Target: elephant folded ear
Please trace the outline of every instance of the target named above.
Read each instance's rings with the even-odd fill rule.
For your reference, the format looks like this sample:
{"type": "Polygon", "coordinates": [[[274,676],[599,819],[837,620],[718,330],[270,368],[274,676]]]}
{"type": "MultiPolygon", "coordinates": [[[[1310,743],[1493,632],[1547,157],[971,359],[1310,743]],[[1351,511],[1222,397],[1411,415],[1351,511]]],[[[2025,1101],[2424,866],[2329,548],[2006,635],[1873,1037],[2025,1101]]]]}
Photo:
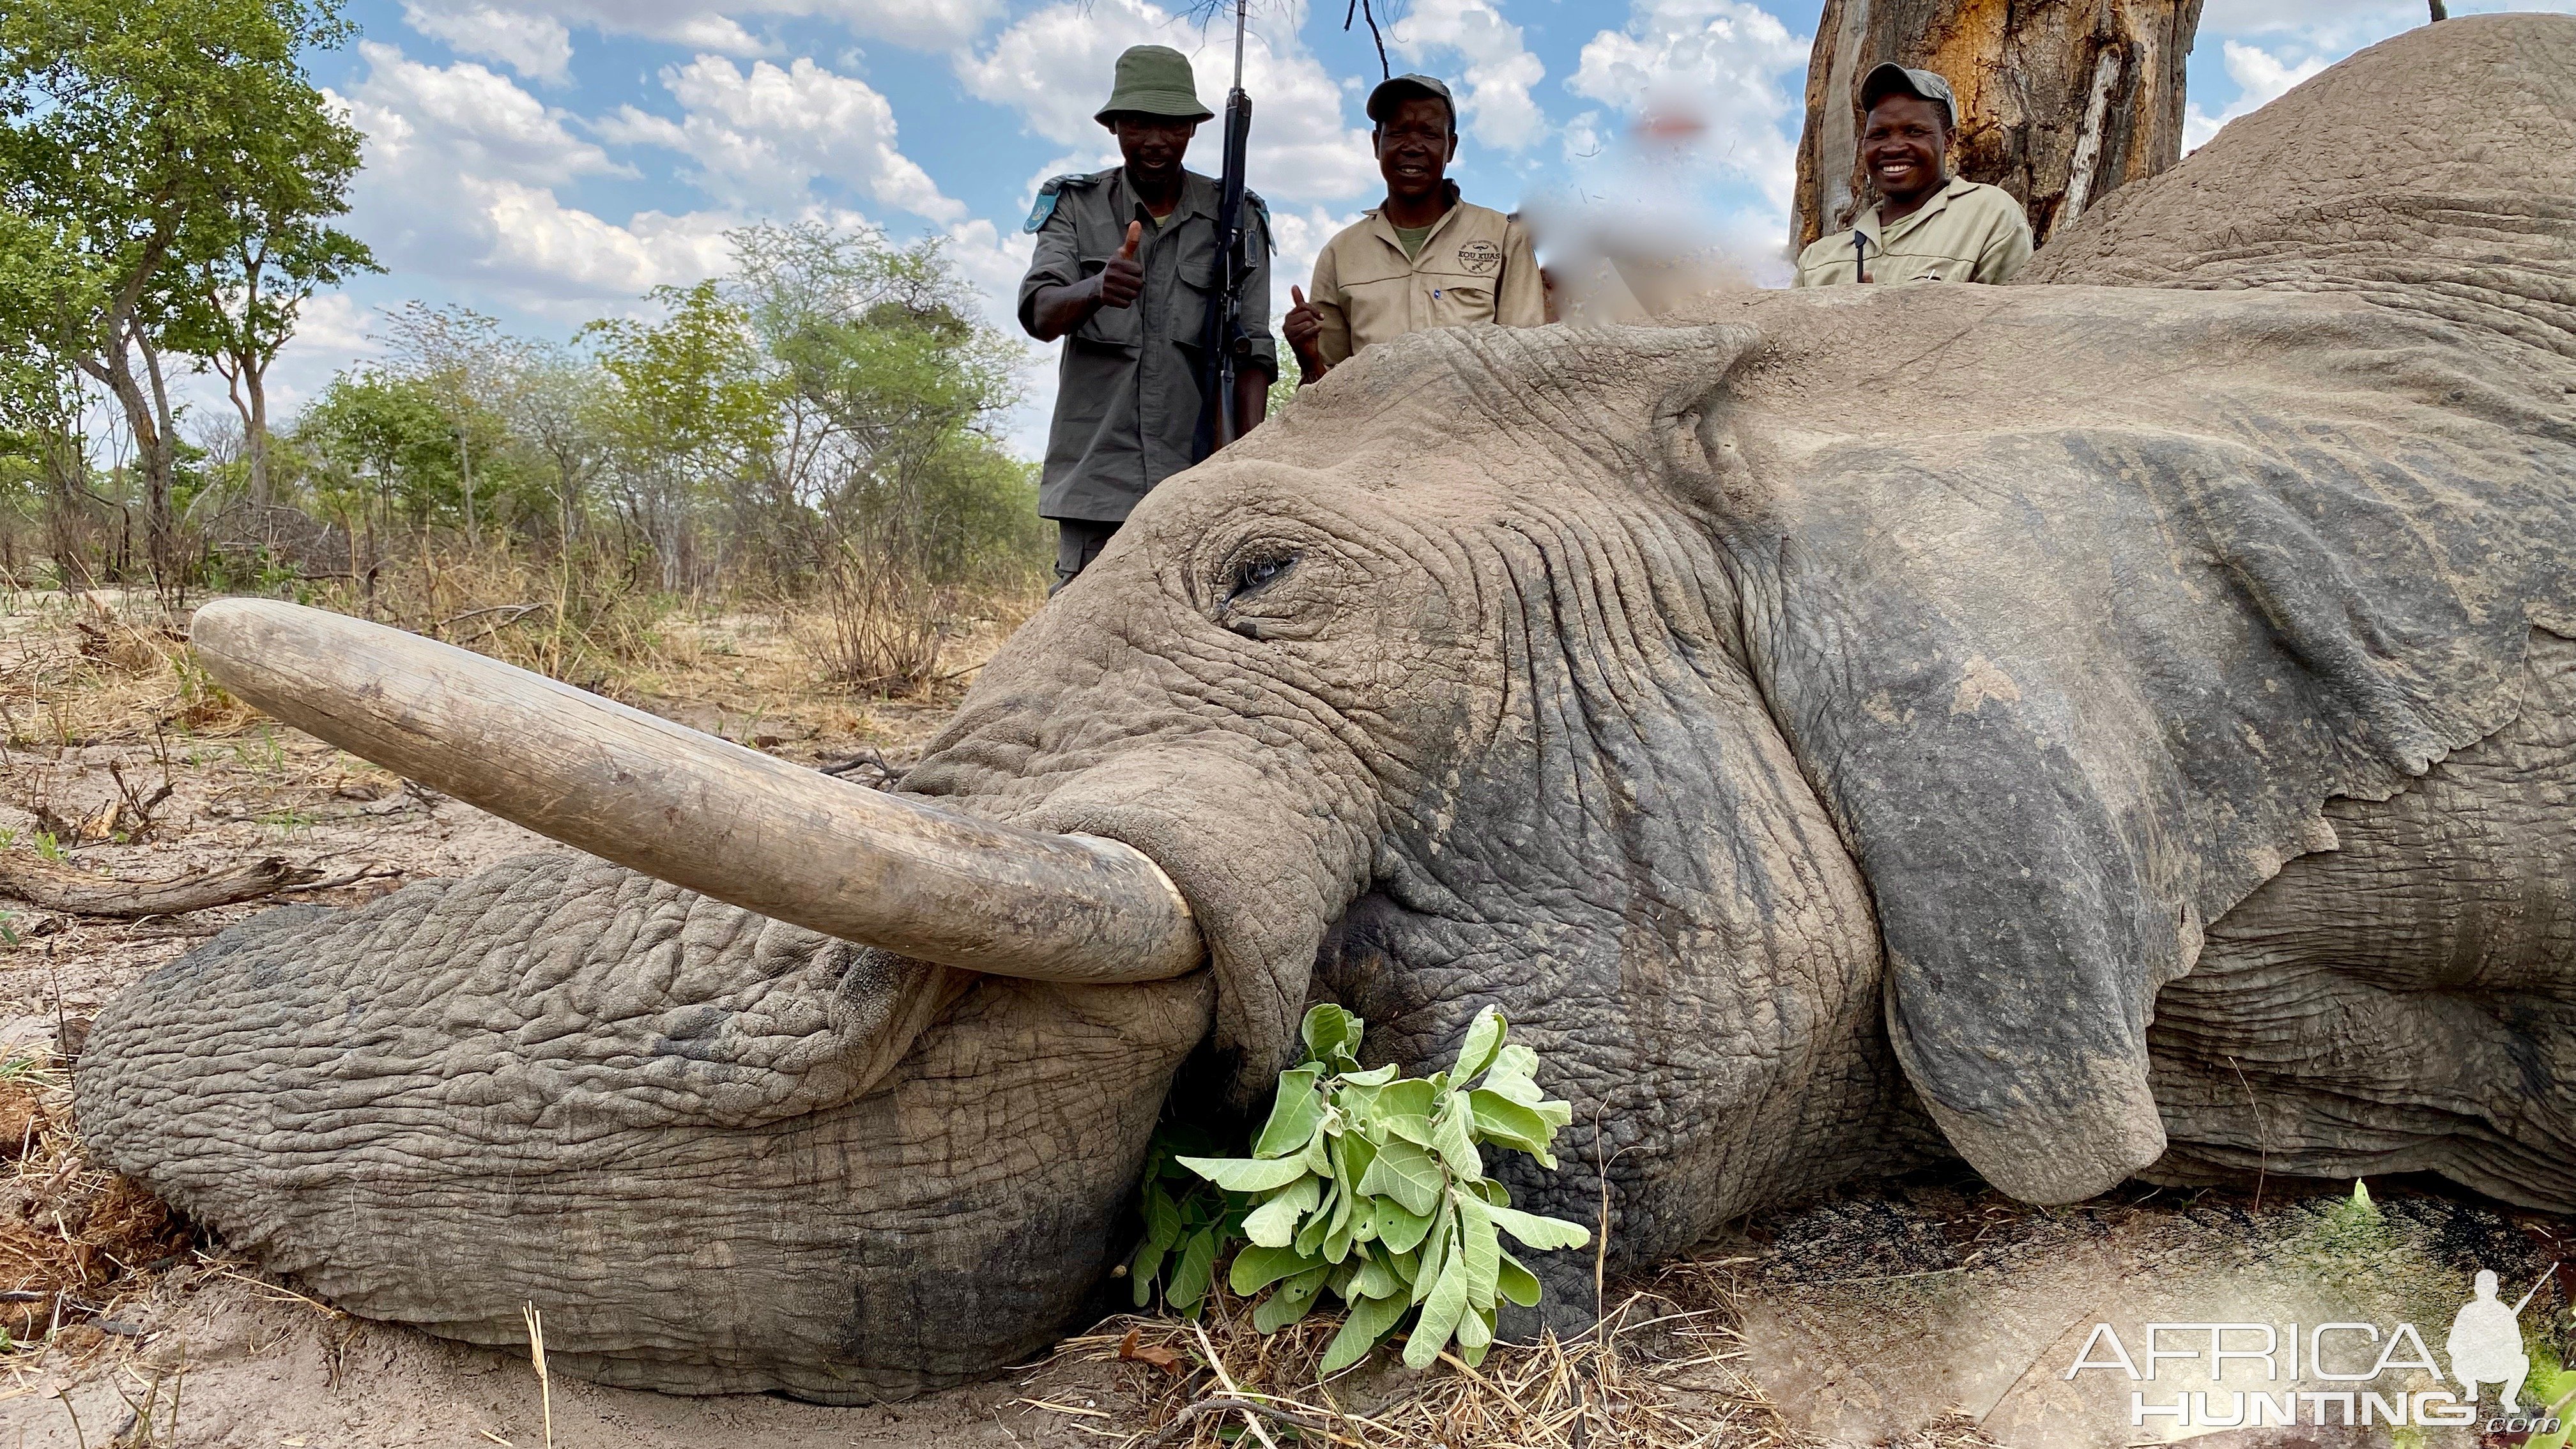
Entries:
{"type": "MultiPolygon", "coordinates": [[[[1990,466],[2037,458],[1938,459],[1867,445],[1833,460],[1834,485],[1781,502],[1802,516],[1761,550],[1775,562],[1778,612],[1748,611],[1748,628],[1776,716],[1869,880],[1887,959],[1886,1022],[1897,1059],[1951,1145],[1996,1186],[2025,1202],[2066,1203],[2102,1192],[2160,1157],[2166,1144],[2148,1078],[2147,1032],[2157,991],[2194,964],[2212,889],[2239,895],[2299,848],[2289,844],[2246,870],[2210,869],[2204,827],[2224,821],[2229,780],[2195,781],[2159,722],[2177,678],[2152,670],[2142,681],[2127,624],[2099,586],[2106,560],[2056,556],[2037,519],[1989,503],[1990,466]]],[[[2167,638],[2192,648],[2224,641],[2167,638]]]]}

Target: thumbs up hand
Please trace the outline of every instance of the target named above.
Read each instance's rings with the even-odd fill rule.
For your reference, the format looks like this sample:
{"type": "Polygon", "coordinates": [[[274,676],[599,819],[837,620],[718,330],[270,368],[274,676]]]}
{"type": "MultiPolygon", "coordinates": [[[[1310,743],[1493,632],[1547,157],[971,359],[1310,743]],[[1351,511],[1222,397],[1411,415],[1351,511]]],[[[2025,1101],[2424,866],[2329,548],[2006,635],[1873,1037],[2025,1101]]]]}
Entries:
{"type": "Polygon", "coordinates": [[[1291,285],[1292,308],[1282,319],[1282,333],[1299,359],[1301,370],[1309,379],[1320,375],[1326,369],[1316,349],[1323,324],[1322,314],[1303,296],[1301,289],[1291,285]]]}
{"type": "Polygon", "coordinates": [[[1143,275],[1137,256],[1142,237],[1142,222],[1131,221],[1122,247],[1108,262],[1098,279],[1101,302],[1104,306],[1122,308],[1132,306],[1142,293],[1143,275]]]}

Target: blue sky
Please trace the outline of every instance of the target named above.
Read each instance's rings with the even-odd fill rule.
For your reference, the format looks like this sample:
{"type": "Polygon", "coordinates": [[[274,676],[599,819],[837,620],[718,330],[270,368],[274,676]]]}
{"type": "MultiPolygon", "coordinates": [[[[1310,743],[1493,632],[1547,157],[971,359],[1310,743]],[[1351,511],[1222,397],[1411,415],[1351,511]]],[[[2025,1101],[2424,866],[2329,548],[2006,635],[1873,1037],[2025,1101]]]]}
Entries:
{"type": "MultiPolygon", "coordinates": [[[[281,414],[368,352],[378,314],[411,298],[475,307],[523,334],[561,336],[589,317],[636,311],[643,291],[724,271],[724,230],[763,218],[819,217],[908,237],[941,234],[1001,320],[1028,251],[1018,226],[1039,179],[1115,159],[1090,115],[1105,96],[1111,60],[1125,45],[1156,40],[1195,54],[1203,100],[1220,102],[1231,64],[1231,25],[1205,28],[1160,0],[354,0],[363,41],[315,60],[314,71],[370,137],[349,223],[389,269],[315,305],[275,377],[281,414]]],[[[1639,215],[1702,239],[1758,281],[1780,281],[1804,74],[1820,0],[1397,0],[1391,62],[1451,78],[1463,105],[1462,188],[1492,206],[1555,205],[1620,225],[1639,215]],[[1688,149],[1647,151],[1625,139],[1640,113],[1679,106],[1706,125],[1688,149]]],[[[1278,228],[1277,292],[1302,279],[1320,242],[1376,199],[1361,103],[1378,63],[1365,28],[1343,32],[1340,5],[1254,0],[1248,84],[1256,103],[1251,183],[1268,198],[1278,228]]],[[[2424,19],[2424,0],[2208,0],[2190,71],[2192,143],[2334,60],[2424,19]]],[[[1013,443],[1033,453],[1041,441],[1052,351],[1031,345],[1030,400],[1013,423],[1013,443]]],[[[2576,0],[2453,0],[2452,11],[2576,8],[2576,0]]],[[[1192,161],[1214,170],[1212,132],[1192,161]]]]}

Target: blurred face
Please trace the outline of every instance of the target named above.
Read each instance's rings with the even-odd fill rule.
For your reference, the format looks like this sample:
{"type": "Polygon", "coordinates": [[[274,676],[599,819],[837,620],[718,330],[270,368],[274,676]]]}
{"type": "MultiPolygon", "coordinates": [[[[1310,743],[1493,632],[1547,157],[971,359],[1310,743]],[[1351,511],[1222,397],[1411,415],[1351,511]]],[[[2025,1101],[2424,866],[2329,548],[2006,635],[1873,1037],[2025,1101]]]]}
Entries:
{"type": "Polygon", "coordinates": [[[1390,198],[1407,199],[1426,197],[1438,190],[1445,176],[1445,167],[1455,157],[1456,141],[1447,104],[1432,96],[1416,96],[1402,100],[1376,130],[1375,146],[1390,198]]]}
{"type": "Polygon", "coordinates": [[[1863,165],[1883,196],[1899,203],[1918,201],[1943,183],[1950,132],[1944,108],[1937,102],[1905,94],[1883,98],[1866,115],[1861,142],[1863,165]]]}
{"type": "Polygon", "coordinates": [[[1186,152],[1199,123],[1192,121],[1123,113],[1111,116],[1107,123],[1117,139],[1125,165],[1132,176],[1153,183],[1178,180],[1186,152]]]}

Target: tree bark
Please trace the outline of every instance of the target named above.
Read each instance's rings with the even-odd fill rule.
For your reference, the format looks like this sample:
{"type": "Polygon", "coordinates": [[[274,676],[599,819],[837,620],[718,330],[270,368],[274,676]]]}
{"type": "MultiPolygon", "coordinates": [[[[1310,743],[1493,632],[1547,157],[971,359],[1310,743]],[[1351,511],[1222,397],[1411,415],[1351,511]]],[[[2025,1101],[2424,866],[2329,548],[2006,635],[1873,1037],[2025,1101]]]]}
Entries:
{"type": "Polygon", "coordinates": [[[320,877],[317,871],[293,866],[273,856],[244,865],[195,873],[166,881],[141,882],[105,879],[17,857],[0,857],[0,892],[43,908],[78,915],[130,919],[153,915],[175,915],[257,899],[320,877]]]}
{"type": "Polygon", "coordinates": [[[1858,165],[1856,91],[1867,71],[1889,60],[1943,74],[1958,96],[1960,124],[1951,155],[1957,175],[2004,188],[2025,203],[2036,239],[2042,243],[2119,185],[2157,174],[2180,160],[2186,65],[2203,0],[1825,0],[1810,67],[1806,126],[1798,157],[1796,232],[1799,247],[1846,225],[1869,201],[1858,165]]]}

